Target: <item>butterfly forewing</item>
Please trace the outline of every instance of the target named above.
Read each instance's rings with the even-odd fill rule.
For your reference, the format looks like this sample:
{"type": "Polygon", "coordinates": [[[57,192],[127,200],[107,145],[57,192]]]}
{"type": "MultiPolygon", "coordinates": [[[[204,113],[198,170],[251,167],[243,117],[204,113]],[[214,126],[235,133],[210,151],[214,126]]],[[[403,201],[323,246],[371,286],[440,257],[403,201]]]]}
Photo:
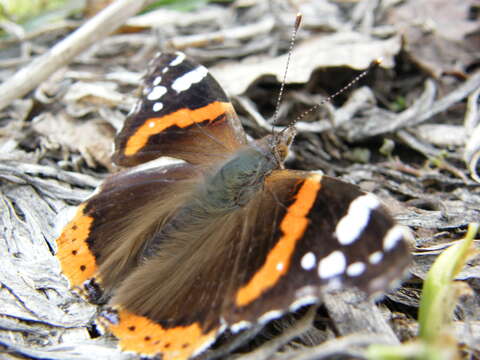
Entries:
{"type": "Polygon", "coordinates": [[[154,58],[144,79],[143,94],[127,119],[122,130],[116,137],[114,159],[117,164],[124,166],[133,166],[163,156],[175,157],[196,164],[208,164],[221,161],[228,154],[232,153],[241,145],[246,143],[245,136],[238,118],[225,92],[204,67],[189,60],[181,53],[163,54],[154,58]]]}

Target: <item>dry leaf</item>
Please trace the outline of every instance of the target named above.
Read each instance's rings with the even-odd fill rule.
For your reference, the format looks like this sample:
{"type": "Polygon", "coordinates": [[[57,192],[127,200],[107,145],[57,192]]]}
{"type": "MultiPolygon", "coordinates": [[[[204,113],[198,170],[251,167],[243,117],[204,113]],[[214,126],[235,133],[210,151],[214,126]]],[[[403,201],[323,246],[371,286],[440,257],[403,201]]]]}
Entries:
{"type": "MultiPolygon", "coordinates": [[[[400,50],[401,46],[400,37],[394,37],[387,40],[373,39],[359,33],[347,32],[342,32],[331,35],[314,37],[303,42],[295,48],[292,57],[292,65],[289,69],[286,80],[287,83],[304,83],[308,81],[313,71],[319,68],[346,66],[358,70],[364,70],[375,60],[383,58],[382,66],[388,68],[393,67],[393,58],[400,50]]],[[[220,82],[229,95],[238,95],[243,93],[254,81],[263,76],[272,75],[281,83],[285,69],[287,54],[279,57],[266,59],[260,58],[255,62],[245,62],[241,63],[237,61],[216,66],[210,69],[215,78],[220,82]]]]}
{"type": "Polygon", "coordinates": [[[54,116],[50,113],[45,113],[38,117],[32,125],[33,129],[47,138],[53,143],[58,144],[72,152],[78,151],[83,155],[90,167],[95,167],[97,163],[102,165],[111,170],[113,166],[110,158],[113,140],[115,133],[113,129],[109,124],[102,120],[90,120],[85,122],[73,119],[65,114],[61,113],[54,116]]]}

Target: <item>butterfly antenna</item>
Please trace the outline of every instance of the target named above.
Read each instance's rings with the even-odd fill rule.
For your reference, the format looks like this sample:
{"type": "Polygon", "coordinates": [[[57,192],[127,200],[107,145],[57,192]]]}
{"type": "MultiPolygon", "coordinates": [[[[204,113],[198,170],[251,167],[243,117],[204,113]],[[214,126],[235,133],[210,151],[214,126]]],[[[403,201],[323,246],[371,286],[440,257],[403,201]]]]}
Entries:
{"type": "Polygon", "coordinates": [[[337,91],[333,94],[325,98],[319,103],[313,106],[302,113],[296,118],[292,122],[287,128],[293,126],[300,120],[310,113],[316,110],[325,103],[330,102],[336,97],[351,87],[361,79],[367,75],[372,69],[378,67],[382,62],[382,58],[374,60],[374,61],[368,68],[357,76],[346,85],[337,91]]]}
{"type": "Polygon", "coordinates": [[[287,61],[282,81],[275,108],[272,125],[272,135],[274,132],[274,127],[278,118],[280,105],[282,100],[285,86],[286,78],[291,58],[292,53],[296,38],[297,33],[301,23],[302,17],[302,13],[297,13],[293,29],[288,51],[287,61]]]}

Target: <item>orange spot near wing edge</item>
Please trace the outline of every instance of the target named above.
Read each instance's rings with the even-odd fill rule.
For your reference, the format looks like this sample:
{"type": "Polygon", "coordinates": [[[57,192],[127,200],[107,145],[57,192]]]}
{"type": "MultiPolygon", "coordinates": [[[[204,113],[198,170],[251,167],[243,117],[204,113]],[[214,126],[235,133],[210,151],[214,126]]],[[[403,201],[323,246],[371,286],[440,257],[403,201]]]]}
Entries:
{"type": "Polygon", "coordinates": [[[295,202],[287,208],[287,212],[280,224],[280,228],[283,234],[268,255],[264,264],[255,274],[246,285],[245,285],[237,292],[236,299],[236,303],[239,307],[247,305],[256,299],[263,293],[275,285],[278,281],[280,277],[286,273],[290,265],[290,259],[294,252],[296,243],[301,239],[307,229],[308,223],[307,217],[316,200],[317,194],[321,186],[321,175],[317,174],[313,175],[305,179],[295,198],[295,202]]]}
{"type": "Polygon", "coordinates": [[[90,233],[90,229],[94,219],[84,213],[85,204],[81,204],[77,209],[75,217],[66,225],[61,235],[56,239],[58,250],[56,255],[60,262],[63,274],[67,277],[72,287],[80,287],[87,280],[93,277],[97,270],[96,261],[86,242],[90,233]]]}
{"type": "Polygon", "coordinates": [[[230,103],[215,101],[206,106],[193,110],[186,108],[178,110],[170,114],[157,118],[150,118],[141,126],[136,131],[128,140],[125,149],[125,156],[132,156],[142,149],[147,143],[150,137],[156,134],[158,134],[173,126],[177,126],[183,128],[205,121],[212,121],[223,114],[232,111],[230,103]]]}
{"type": "Polygon", "coordinates": [[[112,334],[119,339],[119,346],[124,351],[129,351],[148,356],[153,356],[158,354],[162,354],[162,360],[181,360],[188,359],[213,342],[219,330],[218,328],[212,330],[204,335],[198,322],[187,326],[181,326],[169,328],[164,328],[159,324],[143,316],[136,315],[129,311],[124,309],[119,309],[118,316],[119,320],[117,324],[104,323],[112,334]]]}

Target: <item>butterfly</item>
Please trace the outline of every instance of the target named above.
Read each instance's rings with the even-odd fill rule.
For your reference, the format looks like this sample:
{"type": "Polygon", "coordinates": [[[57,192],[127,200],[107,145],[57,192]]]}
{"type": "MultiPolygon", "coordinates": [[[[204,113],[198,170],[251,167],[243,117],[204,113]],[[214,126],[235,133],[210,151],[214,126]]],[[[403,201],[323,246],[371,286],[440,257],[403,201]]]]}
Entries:
{"type": "Polygon", "coordinates": [[[395,222],[377,198],[353,185],[316,172],[285,169],[284,163],[296,131],[292,126],[258,140],[249,141],[226,94],[205,67],[190,60],[182,53],[162,53],[152,60],[144,80],[142,96],[127,118],[115,141],[114,163],[128,168],[109,176],[91,197],[81,204],[57,240],[60,267],[73,288],[80,289],[94,302],[107,304],[110,311],[99,320],[117,339],[120,349],[166,360],[191,358],[206,349],[227,328],[235,333],[254,324],[263,324],[301,306],[319,301],[323,290],[354,286],[369,295],[385,291],[391,283],[401,277],[410,262],[408,243],[411,236],[409,231],[395,222]],[[179,159],[166,165],[158,163],[161,156],[179,159]]]}

